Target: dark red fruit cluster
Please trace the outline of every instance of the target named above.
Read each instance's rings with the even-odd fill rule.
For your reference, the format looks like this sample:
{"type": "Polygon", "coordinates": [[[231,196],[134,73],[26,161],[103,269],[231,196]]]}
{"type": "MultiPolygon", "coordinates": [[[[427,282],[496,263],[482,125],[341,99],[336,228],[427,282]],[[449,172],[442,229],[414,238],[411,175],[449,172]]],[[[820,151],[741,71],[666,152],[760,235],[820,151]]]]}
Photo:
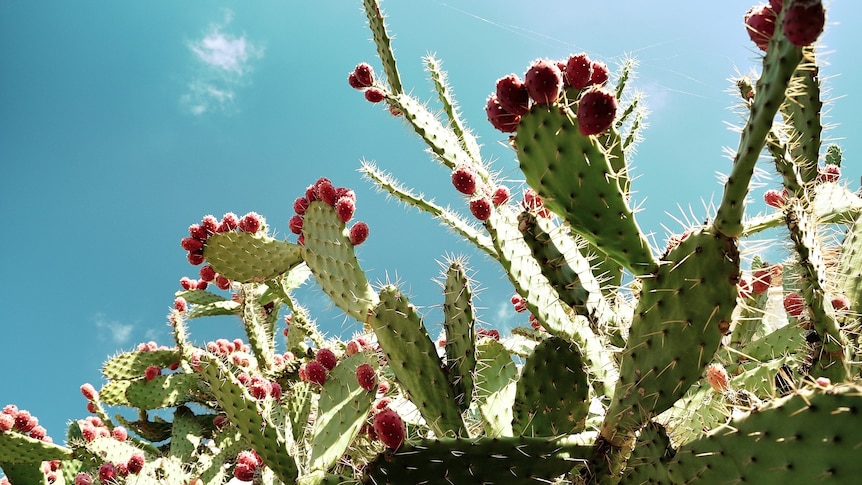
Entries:
{"type": "Polygon", "coordinates": [[[469,204],[470,210],[474,217],[481,221],[485,221],[489,219],[492,213],[493,208],[501,206],[508,202],[509,198],[509,189],[502,185],[495,187],[492,191],[482,184],[478,177],[476,169],[470,166],[459,166],[454,169],[451,176],[452,184],[458,192],[470,197],[469,204]]]}
{"type": "Polygon", "coordinates": [[[236,479],[241,481],[248,482],[253,481],[258,470],[258,469],[264,465],[263,461],[254,450],[240,452],[237,456],[236,463],[233,474],[236,479]]]}
{"type": "Polygon", "coordinates": [[[818,168],[817,182],[836,182],[840,179],[841,171],[840,166],[833,164],[826,164],[818,168]]]}
{"type": "Polygon", "coordinates": [[[278,382],[269,380],[259,376],[252,376],[243,372],[237,376],[238,380],[247,388],[249,392],[254,398],[259,400],[271,397],[276,400],[280,399],[282,395],[282,388],[278,382]]]}
{"type": "Polygon", "coordinates": [[[220,223],[213,215],[208,215],[203,218],[200,224],[194,224],[189,227],[189,237],[181,239],[181,245],[188,253],[187,258],[191,264],[196,266],[204,263],[204,249],[208,237],[216,233],[233,231],[238,229],[244,232],[257,233],[263,226],[263,218],[252,211],[239,219],[235,213],[225,213],[220,223]]]}
{"type": "MultiPolygon", "coordinates": [[[[784,36],[793,44],[800,47],[808,46],[814,43],[823,31],[825,26],[825,10],[821,0],[788,0],[789,4],[784,12],[781,28],[784,36]]],[[[747,31],[751,40],[763,51],[767,51],[769,41],[774,36],[778,13],[783,7],[783,0],[771,0],[768,4],[753,6],[746,12],[744,19],[747,31]]]]}
{"type": "MultiPolygon", "coordinates": [[[[352,189],[345,187],[335,187],[329,179],[321,177],[313,184],[307,187],[304,196],[295,199],[293,205],[295,215],[291,217],[288,223],[290,231],[298,236],[298,244],[303,245],[305,240],[303,232],[304,216],[310,204],[315,201],[321,201],[334,208],[339,219],[346,224],[353,218],[356,208],[356,194],[352,189]]],[[[350,228],[349,235],[350,242],[354,245],[359,245],[367,239],[369,233],[369,229],[366,223],[359,221],[350,228]]]]}
{"type": "Polygon", "coordinates": [[[541,217],[547,218],[551,217],[551,212],[545,207],[543,199],[531,188],[529,188],[524,191],[522,205],[524,209],[535,213],[541,217]]]}
{"type": "Polygon", "coordinates": [[[376,436],[385,446],[391,449],[398,449],[403,443],[405,438],[406,430],[403,420],[397,412],[387,406],[377,411],[373,416],[373,429],[376,436]]]}
{"type": "Polygon", "coordinates": [[[0,414],[0,433],[7,432],[17,432],[28,436],[34,439],[50,443],[54,441],[48,436],[45,428],[40,426],[37,418],[31,415],[29,411],[21,409],[12,404],[5,406],[0,414]]]}
{"type": "Polygon", "coordinates": [[[579,90],[592,86],[604,86],[609,78],[609,71],[604,63],[591,60],[584,52],[570,56],[567,60],[553,61],[545,59],[536,60],[529,66],[523,81],[514,73],[499,79],[496,84],[496,90],[488,99],[486,105],[486,114],[489,121],[495,128],[505,133],[511,133],[516,131],[521,119],[530,109],[531,102],[538,105],[549,105],[558,101],[567,87],[579,90]]]}
{"type": "Polygon", "coordinates": [[[364,92],[366,100],[372,103],[379,103],[385,99],[386,93],[379,86],[375,86],[375,76],[372,67],[368,64],[363,62],[357,65],[354,69],[348,76],[348,83],[353,88],[364,92]]]}

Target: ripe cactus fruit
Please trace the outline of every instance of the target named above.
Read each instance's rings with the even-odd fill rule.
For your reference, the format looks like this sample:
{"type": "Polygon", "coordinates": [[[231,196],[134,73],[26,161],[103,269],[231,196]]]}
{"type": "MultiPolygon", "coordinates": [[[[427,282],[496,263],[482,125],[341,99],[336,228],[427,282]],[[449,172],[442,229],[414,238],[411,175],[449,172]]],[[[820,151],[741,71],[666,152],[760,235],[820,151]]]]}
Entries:
{"type": "Polygon", "coordinates": [[[598,61],[591,61],[591,76],[589,82],[590,85],[604,86],[609,79],[609,71],[607,66],[604,62],[598,61]]]}
{"type": "Polygon", "coordinates": [[[145,373],[145,378],[147,381],[151,381],[157,377],[161,375],[162,371],[161,367],[155,365],[151,365],[146,368],[145,373]]]}
{"type": "Polygon", "coordinates": [[[767,291],[771,285],[772,276],[770,268],[761,268],[753,271],[752,289],[753,293],[757,295],[761,294],[767,291]]]}
{"type": "Polygon", "coordinates": [[[617,103],[616,99],[612,93],[599,87],[591,87],[584,92],[579,101],[577,111],[578,127],[581,134],[586,135],[595,135],[603,132],[611,126],[616,115],[617,103]]]}
{"type": "Polygon", "coordinates": [[[838,182],[841,173],[840,166],[833,164],[828,164],[828,163],[823,166],[819,167],[818,170],[817,180],[820,182],[838,182]]]}
{"type": "Polygon", "coordinates": [[[397,449],[403,444],[406,430],[402,419],[396,411],[388,407],[374,414],[373,421],[373,425],[375,433],[382,443],[387,447],[391,449],[397,449]]]}
{"type": "Polygon", "coordinates": [[[324,385],[327,379],[328,371],[324,365],[317,361],[310,361],[304,365],[305,381],[320,385],[324,385]]]}
{"type": "Polygon", "coordinates": [[[764,200],[766,204],[772,207],[778,208],[782,208],[786,203],[788,194],[786,189],[780,190],[771,189],[764,193],[764,200]]]}
{"type": "Polygon", "coordinates": [[[327,348],[322,348],[324,349],[319,349],[315,355],[315,360],[320,363],[329,371],[330,371],[336,367],[338,361],[336,356],[332,350],[327,348]]]}
{"type": "Polygon", "coordinates": [[[374,73],[373,68],[368,64],[363,62],[356,65],[352,74],[360,88],[364,88],[371,87],[374,82],[374,73]]]}
{"type": "Polygon", "coordinates": [[[263,222],[262,217],[258,214],[254,212],[249,212],[243,216],[239,221],[238,227],[241,231],[254,234],[258,232],[262,226],[263,222]]]}
{"type": "Polygon", "coordinates": [[[530,97],[536,104],[550,104],[555,102],[559,97],[561,93],[563,83],[562,78],[562,74],[556,63],[545,59],[532,62],[525,75],[525,84],[530,97]]]}
{"type": "Polygon", "coordinates": [[[290,218],[288,222],[289,230],[294,234],[298,235],[302,233],[303,225],[303,216],[299,215],[295,215],[290,218]]]}
{"type": "Polygon", "coordinates": [[[295,213],[300,216],[304,214],[308,207],[309,203],[308,199],[305,197],[297,197],[294,201],[293,206],[295,213]]]}
{"type": "Polygon", "coordinates": [[[510,198],[510,191],[508,187],[503,185],[499,185],[501,186],[496,187],[493,193],[492,197],[492,201],[495,207],[498,207],[506,204],[510,198]]]}
{"type": "Polygon", "coordinates": [[[803,47],[813,44],[824,30],[825,22],[825,10],[820,0],[790,0],[790,4],[784,13],[782,24],[784,34],[791,43],[797,46],[803,47]]]}
{"type": "Polygon", "coordinates": [[[369,227],[365,222],[359,221],[353,225],[350,229],[349,234],[349,242],[355,246],[362,244],[368,237],[369,235],[369,227]]]}
{"type": "Polygon", "coordinates": [[[315,188],[317,199],[322,201],[330,206],[334,206],[336,198],[336,189],[330,180],[322,176],[315,184],[315,188]]]}
{"type": "Polygon", "coordinates": [[[468,167],[461,166],[452,171],[452,184],[457,190],[463,194],[472,196],[476,191],[476,171],[468,167]]]}
{"type": "Polygon", "coordinates": [[[130,473],[134,474],[138,474],[143,468],[145,464],[145,459],[144,455],[139,453],[134,453],[129,459],[127,463],[127,468],[130,473]]]}
{"type": "Polygon", "coordinates": [[[109,483],[114,481],[117,476],[116,467],[112,464],[108,462],[104,462],[100,467],[98,472],[99,480],[103,483],[109,483]]]}
{"type": "Polygon", "coordinates": [[[98,392],[91,383],[84,383],[80,389],[82,394],[88,401],[92,401],[98,398],[98,392]]]}
{"type": "Polygon", "coordinates": [[[729,389],[729,377],[725,367],[718,363],[713,363],[708,366],[706,372],[706,378],[711,387],[718,392],[723,392],[729,389]]]}
{"type": "Polygon", "coordinates": [[[530,96],[527,88],[523,81],[515,74],[511,74],[498,80],[496,84],[496,96],[501,106],[507,111],[516,115],[523,115],[529,111],[530,96]]]}
{"type": "Polygon", "coordinates": [[[94,480],[92,476],[88,473],[84,472],[79,472],[74,479],[74,485],[92,485],[94,480]]]}
{"type": "Polygon", "coordinates": [[[339,219],[341,222],[346,223],[351,220],[355,212],[356,204],[355,199],[348,197],[341,197],[336,200],[335,207],[339,219]]]}
{"type": "Polygon", "coordinates": [[[766,52],[770,40],[774,33],[776,17],[776,12],[770,4],[752,6],[746,13],[744,17],[747,32],[750,38],[762,51],[766,52]]]}
{"type": "Polygon", "coordinates": [[[225,232],[234,230],[238,228],[239,224],[239,218],[234,212],[229,212],[224,214],[218,228],[218,232],[225,232]]]}
{"type": "Polygon", "coordinates": [[[490,218],[492,209],[492,202],[486,197],[482,197],[473,199],[469,202],[470,211],[479,221],[486,221],[490,218]]]}
{"type": "Polygon", "coordinates": [[[377,377],[373,367],[367,363],[363,363],[356,368],[356,377],[357,381],[362,388],[368,391],[376,390],[377,386],[377,377]]]}
{"type": "Polygon", "coordinates": [[[833,308],[837,311],[848,311],[851,307],[851,303],[848,297],[844,294],[835,296],[831,300],[831,304],[833,308]]]}
{"type": "Polygon", "coordinates": [[[495,93],[488,98],[485,109],[487,118],[494,128],[505,133],[510,133],[515,132],[522,117],[504,109],[499,102],[495,93]]]}
{"type": "Polygon", "coordinates": [[[568,83],[575,89],[582,89],[588,85],[592,76],[592,63],[586,53],[578,53],[570,56],[566,64],[565,75],[568,83]]]}
{"type": "Polygon", "coordinates": [[[0,432],[7,432],[13,429],[15,423],[15,419],[13,415],[3,413],[5,414],[0,414],[0,432]]]}
{"type": "Polygon", "coordinates": [[[805,303],[803,299],[799,294],[795,293],[788,293],[785,297],[783,301],[783,305],[786,312],[792,317],[799,317],[802,313],[805,307],[805,303]]]}
{"type": "Polygon", "coordinates": [[[377,104],[385,99],[385,93],[380,89],[375,87],[371,87],[366,89],[364,95],[367,101],[377,104]]]}

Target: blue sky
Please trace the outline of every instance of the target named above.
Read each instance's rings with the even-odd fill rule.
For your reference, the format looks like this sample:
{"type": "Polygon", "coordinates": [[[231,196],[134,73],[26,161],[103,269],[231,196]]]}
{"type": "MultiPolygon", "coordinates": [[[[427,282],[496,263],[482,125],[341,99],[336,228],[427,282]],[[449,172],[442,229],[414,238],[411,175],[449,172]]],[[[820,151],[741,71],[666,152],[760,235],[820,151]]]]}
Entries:
{"type": "MultiPolygon", "coordinates": [[[[412,131],[348,87],[345,77],[356,63],[367,60],[380,70],[358,1],[278,2],[169,2],[18,2],[0,0],[0,208],[7,220],[0,232],[0,304],[5,310],[0,322],[0,404],[13,403],[32,412],[59,442],[67,421],[87,415],[78,388],[84,381],[100,385],[99,365],[110,355],[148,340],[171,345],[165,318],[182,275],[196,276],[178,242],[204,214],[260,212],[280,234],[286,234],[293,199],[321,175],[357,190],[357,217],[370,223],[371,237],[358,253],[372,281],[399,279],[418,306],[431,307],[443,301],[434,279],[446,254],[468,254],[480,288],[480,317],[490,326],[504,329],[523,322],[508,308],[512,289],[499,270],[424,215],[408,211],[375,192],[357,173],[361,160],[372,160],[417,190],[463,209],[445,170],[431,161],[412,131]]],[[[512,72],[522,74],[534,58],[563,58],[580,50],[613,66],[629,53],[641,62],[633,86],[645,92],[652,115],[634,160],[636,201],[643,203],[639,224],[663,242],[681,206],[704,218],[703,200],[717,199],[721,192],[715,173],[729,170],[722,148],[738,144],[728,124],[739,125],[728,78],[759,66],[757,49],[749,42],[741,20],[750,2],[614,2],[597,12],[589,2],[480,0],[449,2],[433,1],[384,2],[405,85],[423,100],[432,96],[420,58],[432,51],[442,60],[464,115],[484,145],[484,154],[517,187],[520,179],[512,154],[485,120],[483,107],[496,79],[512,72]]],[[[828,136],[840,139],[847,163],[844,176],[856,190],[861,171],[854,163],[862,147],[851,135],[862,130],[858,93],[862,72],[855,48],[862,44],[862,32],[852,24],[862,13],[858,1],[829,1],[823,75],[835,101],[830,107],[828,136]]],[[[327,333],[349,335],[354,328],[313,288],[302,291],[302,299],[327,333]]],[[[230,317],[191,322],[192,336],[199,341],[240,337],[240,324],[230,317]]]]}

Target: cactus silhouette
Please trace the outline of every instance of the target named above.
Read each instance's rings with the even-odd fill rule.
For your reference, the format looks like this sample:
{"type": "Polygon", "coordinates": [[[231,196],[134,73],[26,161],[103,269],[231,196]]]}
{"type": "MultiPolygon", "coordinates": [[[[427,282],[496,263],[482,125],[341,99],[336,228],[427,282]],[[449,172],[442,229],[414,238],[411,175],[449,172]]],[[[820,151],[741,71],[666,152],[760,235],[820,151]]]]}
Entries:
{"type": "Polygon", "coordinates": [[[403,87],[385,19],[376,0],[363,0],[382,72],[363,62],[347,78],[372,103],[384,103],[426,143],[432,158],[451,171],[453,188],[464,198],[463,211],[442,206],[404,187],[392,175],[366,162],[360,168],[370,184],[433,217],[500,264],[512,284],[516,308],[529,314],[530,325],[506,333],[480,326],[467,261],[450,256],[440,277],[443,340],[432,340],[422,314],[397,283],[371,284],[357,257],[358,246],[374,234],[353,191],[322,178],[297,191],[287,239],[280,239],[260,214],[205,216],[181,242],[191,264],[202,266],[200,281],[184,278],[169,316],[175,347],[142,346],[109,358],[101,370],[108,382],[99,390],[86,383],[81,390],[92,416],[71,422],[63,445],[51,442],[33,415],[10,404],[0,414],[0,467],[13,485],[45,483],[222,484],[232,478],[264,484],[363,484],[701,483],[851,481],[860,474],[858,413],[861,408],[859,317],[862,306],[862,200],[841,182],[841,148],[823,145],[821,89],[814,40],[824,28],[821,2],[770,2],[745,15],[750,35],[763,52],[759,78],[735,80],[746,120],[720,202],[704,221],[671,238],[665,248],[654,248],[637,223],[628,168],[646,114],[640,96],[628,94],[633,65],[626,61],[611,77],[605,64],[582,53],[556,61],[544,59],[489,86],[487,121],[507,136],[528,187],[520,199],[498,177],[460,115],[437,58],[424,59],[441,108],[439,116],[403,87]],[[343,339],[322,335],[293,292],[309,279],[362,331],[343,339]],[[188,321],[219,315],[236,315],[244,325],[246,340],[217,340],[197,348],[189,339],[188,321]],[[743,240],[778,226],[788,238],[786,260],[769,263],[756,256],[749,266],[739,252],[743,240]],[[784,190],[766,193],[770,214],[746,215],[756,163],[765,155],[781,178],[784,190]],[[107,413],[118,405],[139,411],[135,421],[107,413]]]}

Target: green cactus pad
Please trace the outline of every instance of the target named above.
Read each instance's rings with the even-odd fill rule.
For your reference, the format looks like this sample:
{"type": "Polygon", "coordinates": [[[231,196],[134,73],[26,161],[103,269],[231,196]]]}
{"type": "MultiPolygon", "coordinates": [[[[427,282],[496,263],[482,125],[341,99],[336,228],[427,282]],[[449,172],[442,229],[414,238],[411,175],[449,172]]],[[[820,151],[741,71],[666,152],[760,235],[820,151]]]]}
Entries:
{"type": "Polygon", "coordinates": [[[218,451],[211,453],[201,453],[195,457],[196,461],[195,472],[198,473],[201,479],[205,484],[226,482],[230,474],[228,466],[236,457],[238,453],[248,448],[246,441],[242,438],[242,434],[233,427],[228,427],[216,433],[213,439],[214,449],[218,451]]]}
{"type": "Polygon", "coordinates": [[[41,468],[41,462],[12,463],[0,460],[0,466],[5,476],[13,485],[17,484],[36,485],[47,485],[46,475],[41,468]]]}
{"type": "MultiPolygon", "coordinates": [[[[179,406],[174,413],[172,423],[172,432],[170,444],[170,455],[180,459],[184,462],[189,462],[192,455],[203,439],[205,429],[202,425],[201,421],[187,406],[179,406]]],[[[210,423],[213,416],[209,415],[210,423]]]]}
{"type": "Polygon", "coordinates": [[[190,395],[198,386],[198,377],[193,374],[176,373],[174,374],[157,376],[149,382],[142,378],[131,381],[125,391],[126,398],[129,405],[142,409],[157,409],[176,406],[189,401],[190,395]]]}
{"type": "Polygon", "coordinates": [[[115,463],[126,462],[134,453],[142,453],[142,450],[133,445],[130,441],[121,442],[109,436],[105,437],[98,437],[92,441],[85,443],[84,447],[92,456],[99,457],[100,460],[115,463]]]}
{"type": "Polygon", "coordinates": [[[365,322],[369,313],[377,303],[378,297],[369,284],[355,254],[354,247],[350,242],[344,223],[340,221],[333,208],[320,201],[313,201],[304,214],[303,232],[305,240],[303,255],[317,282],[334,303],[346,313],[360,322],[365,322]]]}
{"type": "Polygon", "coordinates": [[[239,313],[241,305],[237,302],[230,300],[223,301],[216,301],[206,304],[199,304],[191,305],[185,317],[190,320],[197,318],[209,316],[223,316],[236,315],[239,313]]]}
{"type": "Polygon", "coordinates": [[[152,421],[148,420],[137,420],[133,421],[127,419],[121,415],[117,415],[116,419],[118,423],[148,441],[155,442],[165,441],[171,437],[172,423],[166,421],[162,418],[158,416],[154,416],[152,421]]]}
{"type": "Polygon", "coordinates": [[[850,310],[855,314],[862,314],[862,214],[852,221],[842,245],[841,257],[838,263],[838,275],[837,288],[851,301],[850,310]]]}
{"type": "Polygon", "coordinates": [[[456,398],[462,410],[466,410],[470,405],[473,389],[473,374],[476,362],[474,338],[474,312],[472,300],[472,290],[463,266],[460,261],[452,261],[448,268],[444,285],[444,302],[443,307],[446,342],[445,347],[447,373],[450,383],[456,394],[456,398]]]}
{"type": "Polygon", "coordinates": [[[291,429],[294,441],[300,441],[308,426],[309,416],[312,406],[313,395],[311,383],[298,381],[292,385],[286,409],[287,416],[291,424],[291,429]]]}
{"type": "Polygon", "coordinates": [[[298,245],[284,241],[280,241],[265,235],[242,232],[225,232],[213,234],[208,239],[203,252],[206,260],[216,272],[231,280],[243,283],[254,282],[261,282],[272,279],[287,272],[302,262],[301,249],[298,245]]]}
{"type": "Polygon", "coordinates": [[[541,105],[536,104],[522,119],[515,138],[519,162],[528,184],[545,200],[545,205],[569,223],[572,229],[635,275],[647,275],[654,271],[656,263],[648,242],[635,221],[634,213],[628,206],[627,196],[621,188],[605,151],[596,138],[580,134],[572,113],[566,107],[541,105]]]}
{"type": "Polygon", "coordinates": [[[784,121],[792,130],[789,136],[793,139],[789,144],[790,158],[797,167],[802,183],[812,183],[817,179],[819,154],[821,147],[821,135],[822,131],[821,114],[823,104],[820,98],[820,87],[819,68],[814,62],[814,47],[805,47],[803,51],[804,60],[799,64],[790,81],[787,88],[787,98],[781,106],[780,111],[784,121]]]}
{"type": "Polygon", "coordinates": [[[615,446],[622,446],[634,436],[634,432],[654,415],[667,409],[701,378],[703,369],[712,359],[724,334],[728,331],[736,299],[739,274],[739,256],[735,241],[724,237],[709,229],[704,229],[689,236],[668,254],[653,277],[644,280],[628,341],[620,361],[620,380],[602,426],[602,437],[615,446]]]}
{"type": "Polygon", "coordinates": [[[205,290],[200,290],[195,289],[191,290],[179,291],[175,293],[175,297],[181,298],[185,299],[188,303],[198,305],[205,305],[217,302],[231,301],[230,300],[221,295],[216,294],[205,290]]]}
{"type": "Polygon", "coordinates": [[[449,435],[460,436],[466,434],[464,425],[457,402],[455,392],[450,385],[444,371],[434,343],[429,336],[416,309],[396,287],[390,285],[381,289],[380,302],[374,310],[370,324],[386,357],[394,375],[429,426],[437,436],[442,437],[449,435]]]}
{"type": "Polygon", "coordinates": [[[512,436],[512,417],[518,370],[510,354],[498,341],[491,339],[484,339],[476,344],[475,396],[479,407],[486,424],[486,435],[490,437],[507,436],[512,436]]]}
{"type": "Polygon", "coordinates": [[[669,479],[667,475],[666,464],[675,454],[665,428],[659,424],[651,421],[641,430],[629,460],[621,483],[628,484],[663,483],[668,483],[669,479]]]}
{"type": "Polygon", "coordinates": [[[125,380],[115,380],[107,382],[99,391],[99,398],[102,403],[108,405],[113,405],[132,406],[127,397],[126,396],[126,392],[130,386],[135,381],[123,379],[125,380]]]}
{"type": "Polygon", "coordinates": [[[377,389],[369,391],[362,388],[357,381],[356,374],[357,367],[363,364],[370,364],[376,369],[376,356],[366,352],[359,352],[340,362],[329,375],[320,394],[317,415],[311,437],[311,447],[309,455],[309,470],[329,470],[345,452],[367,419],[377,389]]]}
{"type": "Polygon", "coordinates": [[[795,354],[804,348],[805,342],[805,330],[795,325],[787,325],[777,329],[761,338],[755,340],[742,349],[739,358],[744,359],[750,358],[759,361],[768,361],[786,355],[795,354]]]}
{"type": "Polygon", "coordinates": [[[558,338],[549,338],[538,345],[531,356],[524,363],[518,383],[513,409],[513,417],[512,430],[515,435],[534,436],[554,436],[577,433],[583,431],[585,419],[589,410],[589,386],[580,353],[573,344],[558,338]]]}
{"type": "Polygon", "coordinates": [[[399,73],[398,72],[390,37],[386,30],[385,20],[377,0],[363,0],[363,4],[379,57],[382,61],[385,75],[392,92],[398,93],[403,92],[399,73]]]}
{"type": "Polygon", "coordinates": [[[146,368],[153,365],[165,368],[181,360],[181,355],[179,351],[175,350],[155,350],[153,351],[138,351],[126,352],[118,355],[111,358],[103,365],[102,372],[105,377],[112,380],[129,379],[134,379],[145,375],[146,368]]]}
{"type": "Polygon", "coordinates": [[[550,483],[557,477],[563,475],[583,461],[591,452],[591,448],[572,438],[541,438],[516,437],[512,438],[494,438],[425,440],[404,445],[394,453],[382,455],[369,464],[366,477],[363,482],[368,485],[435,484],[463,484],[534,485],[538,483],[550,483]]]}
{"type": "Polygon", "coordinates": [[[734,420],[712,431],[708,436],[681,447],[667,468],[672,483],[813,483],[826,481],[836,483],[854,483],[862,473],[862,463],[857,452],[862,444],[858,415],[862,405],[862,389],[852,385],[843,385],[824,390],[806,390],[775,401],[763,408],[734,420]]]}
{"type": "Polygon", "coordinates": [[[0,465],[10,464],[33,463],[39,463],[42,461],[72,459],[72,453],[70,449],[55,444],[37,440],[17,432],[10,431],[8,432],[0,432],[0,465]]]}

